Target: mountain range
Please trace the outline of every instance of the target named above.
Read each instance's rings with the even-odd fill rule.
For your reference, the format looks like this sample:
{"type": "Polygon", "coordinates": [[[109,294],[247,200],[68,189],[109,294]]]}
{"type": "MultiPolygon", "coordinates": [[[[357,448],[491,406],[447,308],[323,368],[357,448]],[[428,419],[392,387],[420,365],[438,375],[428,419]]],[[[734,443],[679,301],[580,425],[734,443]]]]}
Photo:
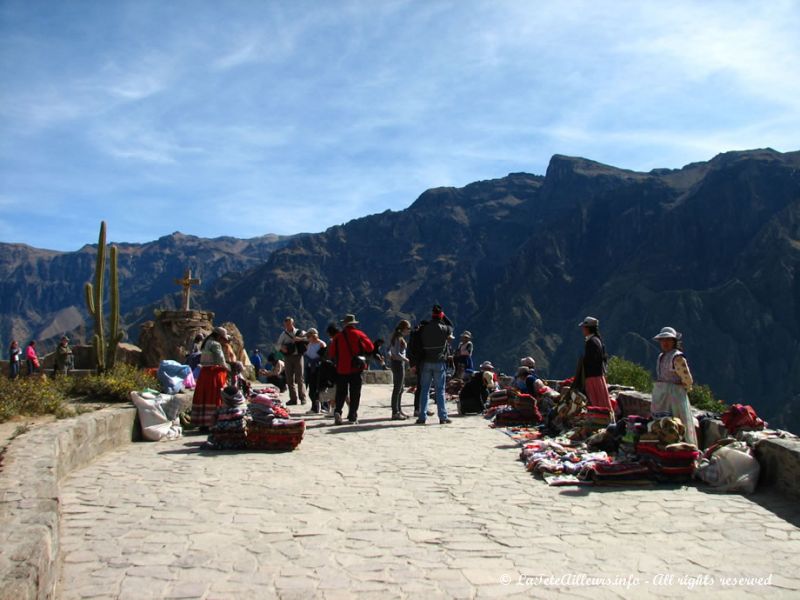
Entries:
{"type": "MultiPolygon", "coordinates": [[[[542,375],[561,379],[572,375],[583,344],[577,324],[586,315],[598,316],[608,351],[652,368],[659,350],[650,338],[667,324],[683,332],[687,356],[697,382],[707,384],[725,401],[751,404],[774,425],[800,431],[800,283],[796,277],[800,260],[800,152],[782,153],[767,149],[726,153],[679,169],[656,169],[646,173],[620,169],[581,158],[555,155],[543,176],[518,173],[461,187],[426,190],[408,209],[367,216],[319,233],[270,240],[204,240],[176,234],[147,245],[121,245],[130,251],[122,294],[128,327],[149,316],[146,308],[178,298],[173,281],[192,262],[205,280],[196,302],[238,325],[249,345],[272,346],[285,315],[292,314],[301,328],[321,327],[353,312],[371,337],[387,337],[398,318],[417,321],[428,316],[432,303],[440,303],[459,331],[472,331],[477,355],[511,372],[521,356],[533,356],[542,375]]],[[[0,258],[1,334],[18,321],[68,329],[58,318],[77,322],[82,309],[82,284],[92,276],[93,248],[62,254],[11,245],[12,259],[0,258]]]]}

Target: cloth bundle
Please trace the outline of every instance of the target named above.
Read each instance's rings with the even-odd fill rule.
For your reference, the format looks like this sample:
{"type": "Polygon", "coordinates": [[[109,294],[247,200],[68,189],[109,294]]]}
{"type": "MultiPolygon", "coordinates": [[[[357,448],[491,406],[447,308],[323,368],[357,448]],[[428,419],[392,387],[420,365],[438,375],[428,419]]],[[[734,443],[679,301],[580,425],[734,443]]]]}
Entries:
{"type": "Polygon", "coordinates": [[[696,470],[696,477],[712,486],[717,492],[738,492],[749,494],[754,492],[759,478],[760,466],[746,443],[726,439],[706,451],[696,470]]]}
{"type": "Polygon", "coordinates": [[[659,445],[662,449],[672,444],[675,444],[683,441],[686,432],[686,428],[682,421],[676,417],[663,417],[652,422],[650,432],[641,436],[641,441],[657,441],[659,445]]]}
{"type": "Polygon", "coordinates": [[[696,462],[700,455],[696,447],[687,443],[677,443],[668,445],[662,449],[659,443],[652,441],[640,441],[635,448],[641,464],[649,468],[652,474],[660,481],[681,482],[690,479],[695,470],[696,462]]]}
{"type": "Polygon", "coordinates": [[[305,421],[290,421],[276,418],[268,425],[253,421],[248,424],[247,447],[256,450],[293,450],[301,443],[305,430],[305,421]]]}
{"type": "Polygon", "coordinates": [[[168,394],[177,394],[181,392],[185,385],[185,381],[192,372],[190,367],[171,360],[162,360],[159,366],[156,376],[164,392],[168,394]]]}
{"type": "Polygon", "coordinates": [[[743,429],[752,430],[762,430],[766,425],[764,421],[758,417],[752,406],[739,404],[734,404],[720,417],[726,428],[731,435],[735,435],[738,431],[743,429]]]}
{"type": "Polygon", "coordinates": [[[612,417],[611,412],[608,408],[599,406],[588,406],[586,410],[586,417],[584,423],[585,425],[594,430],[607,428],[611,422],[612,417]]]}
{"type": "Polygon", "coordinates": [[[208,440],[209,445],[218,450],[229,450],[242,449],[246,447],[247,427],[247,406],[244,396],[238,388],[228,386],[221,391],[221,395],[224,405],[217,410],[217,419],[215,425],[211,428],[208,440]]]}
{"type": "Polygon", "coordinates": [[[510,405],[497,407],[492,413],[493,425],[502,427],[516,425],[526,425],[541,423],[542,418],[537,407],[533,405],[529,407],[520,408],[516,408],[510,405]]]}
{"type": "Polygon", "coordinates": [[[136,408],[144,439],[151,441],[173,440],[182,437],[182,430],[178,416],[181,401],[172,396],[145,391],[141,392],[131,391],[130,398],[136,408]]]}
{"type": "Polygon", "coordinates": [[[648,478],[650,474],[650,470],[647,466],[637,462],[623,461],[605,462],[607,461],[598,461],[585,466],[578,474],[578,478],[585,481],[592,481],[598,484],[626,483],[638,482],[648,478]]]}

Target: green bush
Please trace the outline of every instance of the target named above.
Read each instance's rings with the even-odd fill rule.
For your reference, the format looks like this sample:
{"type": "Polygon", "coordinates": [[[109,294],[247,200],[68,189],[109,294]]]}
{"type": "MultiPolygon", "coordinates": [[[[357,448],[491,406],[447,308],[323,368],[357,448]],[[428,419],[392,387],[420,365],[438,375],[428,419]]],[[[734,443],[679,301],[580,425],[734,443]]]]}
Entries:
{"type": "Polygon", "coordinates": [[[609,360],[608,365],[607,382],[611,384],[629,386],[634,388],[638,391],[648,393],[652,391],[653,385],[653,380],[649,371],[640,365],[613,355],[609,360]]]}
{"type": "Polygon", "coordinates": [[[116,364],[114,368],[100,375],[95,375],[79,378],[71,378],[67,392],[69,396],[83,398],[90,401],[109,402],[129,402],[129,393],[133,390],[140,390],[146,388],[158,388],[157,380],[146,372],[131,366],[123,364],[116,364]]]}
{"type": "Polygon", "coordinates": [[[0,422],[5,422],[15,416],[22,415],[30,416],[48,414],[52,414],[59,418],[73,416],[76,411],[66,403],[66,397],[62,380],[52,380],[45,377],[20,377],[12,381],[4,377],[0,381],[0,422]]]}
{"type": "Polygon", "coordinates": [[[698,409],[712,411],[710,412],[724,413],[727,409],[727,405],[722,401],[714,397],[713,393],[709,386],[705,385],[695,385],[688,394],[691,405],[698,409]]]}

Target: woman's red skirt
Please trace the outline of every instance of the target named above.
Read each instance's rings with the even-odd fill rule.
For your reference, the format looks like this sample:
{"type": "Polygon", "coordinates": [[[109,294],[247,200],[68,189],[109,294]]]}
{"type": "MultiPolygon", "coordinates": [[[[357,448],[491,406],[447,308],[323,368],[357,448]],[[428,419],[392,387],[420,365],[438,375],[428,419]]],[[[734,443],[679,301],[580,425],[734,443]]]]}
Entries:
{"type": "Polygon", "coordinates": [[[191,419],[192,424],[198,427],[210,427],[215,425],[217,409],[222,405],[221,390],[227,385],[228,370],[221,366],[202,366],[193,397],[191,419]]]}

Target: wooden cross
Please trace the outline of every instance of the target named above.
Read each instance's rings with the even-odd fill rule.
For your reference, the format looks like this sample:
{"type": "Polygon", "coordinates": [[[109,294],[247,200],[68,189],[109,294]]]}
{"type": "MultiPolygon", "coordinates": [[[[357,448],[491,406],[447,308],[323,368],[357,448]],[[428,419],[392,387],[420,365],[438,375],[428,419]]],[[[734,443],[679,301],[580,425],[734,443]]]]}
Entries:
{"type": "Polygon", "coordinates": [[[199,285],[202,281],[196,278],[192,278],[191,269],[186,269],[183,279],[174,279],[175,283],[183,288],[182,294],[183,300],[182,311],[190,311],[190,293],[192,285],[199,285]]]}

